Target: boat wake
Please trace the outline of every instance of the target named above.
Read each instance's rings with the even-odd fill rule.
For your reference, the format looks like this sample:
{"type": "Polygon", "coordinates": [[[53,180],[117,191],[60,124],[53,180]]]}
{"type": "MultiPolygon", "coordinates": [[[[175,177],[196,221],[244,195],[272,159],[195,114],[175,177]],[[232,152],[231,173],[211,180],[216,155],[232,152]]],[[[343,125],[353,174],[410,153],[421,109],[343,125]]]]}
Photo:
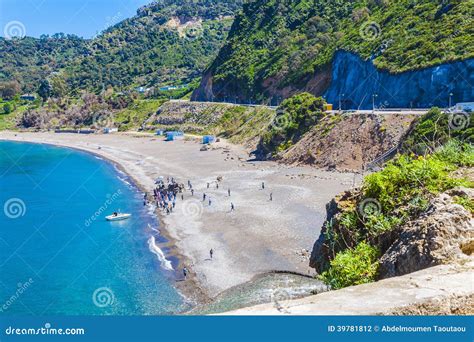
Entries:
{"type": "Polygon", "coordinates": [[[156,245],[156,241],[154,236],[151,236],[148,241],[149,250],[154,254],[157,255],[158,258],[162,267],[167,270],[172,271],[174,270],[170,261],[166,259],[166,258],[162,250],[156,245]]]}

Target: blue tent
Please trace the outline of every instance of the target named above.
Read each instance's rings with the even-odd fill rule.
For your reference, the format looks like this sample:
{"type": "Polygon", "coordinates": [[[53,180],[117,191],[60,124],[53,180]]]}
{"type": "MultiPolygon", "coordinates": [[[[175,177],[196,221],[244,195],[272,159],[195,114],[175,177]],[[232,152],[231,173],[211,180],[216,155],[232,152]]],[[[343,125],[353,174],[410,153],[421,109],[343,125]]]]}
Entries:
{"type": "Polygon", "coordinates": [[[207,135],[202,138],[202,143],[205,144],[211,144],[215,142],[216,141],[216,137],[211,135],[207,135]]]}
{"type": "Polygon", "coordinates": [[[157,130],[156,133],[157,136],[161,136],[164,135],[164,131],[162,130],[157,130]]]}
{"type": "Polygon", "coordinates": [[[173,141],[177,139],[181,139],[184,138],[184,133],[180,131],[172,131],[170,132],[166,132],[166,141],[173,141]]]}

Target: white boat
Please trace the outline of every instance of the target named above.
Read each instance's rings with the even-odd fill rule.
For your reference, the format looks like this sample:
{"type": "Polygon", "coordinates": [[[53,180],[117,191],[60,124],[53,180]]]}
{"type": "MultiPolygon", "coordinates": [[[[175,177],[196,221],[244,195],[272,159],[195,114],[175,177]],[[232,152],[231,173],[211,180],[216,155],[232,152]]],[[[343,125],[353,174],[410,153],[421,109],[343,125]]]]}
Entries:
{"type": "Polygon", "coordinates": [[[106,220],[111,221],[116,221],[125,220],[131,217],[131,214],[127,214],[117,213],[112,215],[106,216],[106,220]]]}

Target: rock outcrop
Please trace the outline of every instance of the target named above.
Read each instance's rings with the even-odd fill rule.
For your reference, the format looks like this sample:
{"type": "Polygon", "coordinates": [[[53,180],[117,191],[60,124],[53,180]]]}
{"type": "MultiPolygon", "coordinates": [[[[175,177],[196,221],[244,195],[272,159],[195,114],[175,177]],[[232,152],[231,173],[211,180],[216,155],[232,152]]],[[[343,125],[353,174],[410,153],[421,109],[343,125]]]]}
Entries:
{"type": "Polygon", "coordinates": [[[394,108],[430,108],[434,106],[447,107],[449,103],[449,94],[452,93],[452,103],[471,101],[474,97],[474,59],[444,64],[438,66],[397,74],[393,74],[376,68],[371,61],[364,61],[358,55],[340,50],[335,56],[332,63],[332,80],[329,87],[324,94],[329,103],[337,103],[341,100],[344,108],[352,108],[371,109],[373,104],[372,94],[377,94],[375,101],[376,106],[394,108]]]}
{"type": "MultiPolygon", "coordinates": [[[[472,214],[462,206],[454,202],[454,197],[461,197],[474,200],[474,189],[460,187],[448,191],[432,199],[429,208],[417,218],[391,230],[385,232],[370,240],[371,245],[377,246],[381,253],[379,274],[379,278],[386,278],[403,275],[437,265],[452,263],[462,264],[473,260],[472,255],[474,251],[474,220],[472,214]]],[[[316,242],[313,247],[310,260],[310,266],[320,273],[326,270],[330,262],[339,251],[355,247],[354,232],[344,227],[339,222],[344,212],[352,210],[360,195],[360,191],[356,189],[352,191],[348,191],[333,199],[327,206],[327,219],[316,242]],[[329,235],[338,236],[337,242],[330,243],[327,238],[329,235]]]]}
{"type": "Polygon", "coordinates": [[[416,115],[383,115],[379,114],[367,115],[342,115],[336,114],[327,116],[310,131],[303,136],[296,144],[280,155],[280,160],[286,163],[300,165],[311,165],[321,168],[336,169],[342,171],[358,171],[375,166],[373,162],[391,152],[395,153],[400,143],[405,136],[416,119],[416,115]]]}
{"type": "MultiPolygon", "coordinates": [[[[467,254],[471,254],[474,241],[474,221],[470,212],[460,205],[454,203],[452,198],[448,193],[444,193],[433,200],[429,209],[420,217],[416,221],[408,223],[401,228],[398,238],[380,259],[380,277],[385,278],[407,274],[428,267],[451,262],[462,262],[470,258],[467,254]]],[[[465,194],[473,190],[466,189],[465,194]]]]}
{"type": "MultiPolygon", "coordinates": [[[[470,85],[474,84],[474,59],[442,64],[428,68],[395,74],[379,69],[374,65],[372,60],[364,60],[358,55],[345,51],[338,51],[333,58],[332,62],[297,84],[287,86],[282,88],[275,86],[276,80],[269,78],[262,85],[269,103],[278,103],[283,99],[302,92],[309,92],[316,96],[325,96],[326,100],[336,106],[341,102],[343,109],[371,109],[374,103],[372,95],[377,94],[375,105],[382,108],[430,108],[434,106],[443,108],[448,106],[451,92],[453,94],[451,98],[452,103],[473,101],[474,95],[474,88],[470,85]]],[[[224,96],[228,99],[246,102],[252,99],[237,85],[235,80],[227,80],[216,82],[211,70],[207,70],[202,79],[200,86],[193,92],[192,99],[199,101],[215,99],[224,100],[224,96]]]]}

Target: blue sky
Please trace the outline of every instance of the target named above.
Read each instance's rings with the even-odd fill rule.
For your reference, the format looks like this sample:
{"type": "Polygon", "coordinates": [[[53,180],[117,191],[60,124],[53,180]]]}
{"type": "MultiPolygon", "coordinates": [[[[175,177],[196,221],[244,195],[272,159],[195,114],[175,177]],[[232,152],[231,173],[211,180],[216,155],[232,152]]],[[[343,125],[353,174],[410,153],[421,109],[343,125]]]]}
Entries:
{"type": "Polygon", "coordinates": [[[25,31],[27,36],[39,37],[42,34],[51,34],[61,32],[78,35],[87,38],[92,37],[109,26],[136,14],[136,10],[143,5],[151,2],[151,0],[0,0],[0,36],[5,36],[9,30],[20,27],[20,31],[25,31]]]}

